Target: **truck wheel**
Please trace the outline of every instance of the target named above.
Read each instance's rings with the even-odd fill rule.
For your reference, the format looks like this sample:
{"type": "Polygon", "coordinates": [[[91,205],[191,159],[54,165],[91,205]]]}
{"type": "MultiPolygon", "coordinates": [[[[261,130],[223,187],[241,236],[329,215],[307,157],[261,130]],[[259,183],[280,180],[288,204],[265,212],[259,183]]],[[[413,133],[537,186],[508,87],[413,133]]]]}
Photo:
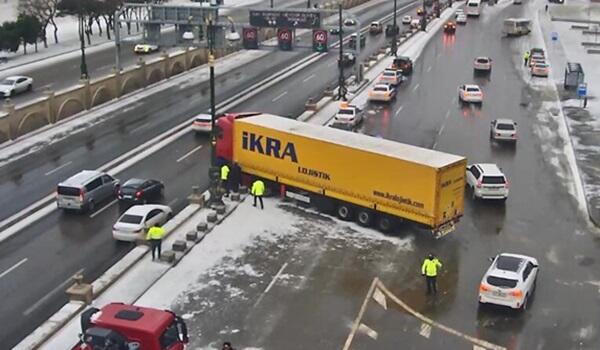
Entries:
{"type": "Polygon", "coordinates": [[[362,226],[366,227],[370,226],[373,220],[374,213],[372,211],[364,209],[362,209],[358,212],[357,217],[357,222],[362,226]]]}
{"type": "Polygon", "coordinates": [[[337,211],[337,215],[340,219],[345,220],[351,220],[352,214],[352,210],[350,206],[346,204],[342,204],[338,206],[337,211]]]}
{"type": "Polygon", "coordinates": [[[377,222],[377,226],[378,230],[385,233],[391,231],[391,230],[393,226],[393,222],[391,218],[383,215],[382,215],[378,217],[377,222]]]}

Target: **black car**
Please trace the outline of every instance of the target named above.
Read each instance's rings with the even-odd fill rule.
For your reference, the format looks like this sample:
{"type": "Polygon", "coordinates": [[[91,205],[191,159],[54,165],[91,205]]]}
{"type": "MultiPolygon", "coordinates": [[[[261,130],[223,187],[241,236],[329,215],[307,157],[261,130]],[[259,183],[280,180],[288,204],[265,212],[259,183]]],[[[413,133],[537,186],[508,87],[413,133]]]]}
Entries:
{"type": "Polygon", "coordinates": [[[343,67],[354,65],[356,60],[356,56],[352,53],[344,52],[342,55],[341,61],[339,57],[338,60],[338,66],[345,66],[343,67]]]}
{"type": "MultiPolygon", "coordinates": [[[[385,29],[385,36],[388,37],[392,37],[394,34],[394,26],[390,24],[388,24],[385,29]]],[[[400,31],[399,28],[399,26],[396,26],[396,35],[398,35],[400,31]]]]}
{"type": "Polygon", "coordinates": [[[164,190],[164,184],[157,180],[132,178],[124,183],[119,189],[118,194],[118,198],[120,201],[137,202],[145,203],[153,199],[157,199],[162,197],[164,190]]]}
{"type": "MultiPolygon", "coordinates": [[[[329,29],[329,33],[332,35],[339,35],[340,33],[340,29],[338,27],[334,27],[334,28],[329,29]]],[[[341,32],[343,33],[344,31],[342,30],[341,32]]]]}
{"type": "Polygon", "coordinates": [[[409,75],[412,73],[413,69],[413,64],[412,60],[408,57],[404,56],[399,56],[394,59],[394,60],[392,64],[392,68],[395,69],[400,69],[403,73],[405,75],[409,75]]]}

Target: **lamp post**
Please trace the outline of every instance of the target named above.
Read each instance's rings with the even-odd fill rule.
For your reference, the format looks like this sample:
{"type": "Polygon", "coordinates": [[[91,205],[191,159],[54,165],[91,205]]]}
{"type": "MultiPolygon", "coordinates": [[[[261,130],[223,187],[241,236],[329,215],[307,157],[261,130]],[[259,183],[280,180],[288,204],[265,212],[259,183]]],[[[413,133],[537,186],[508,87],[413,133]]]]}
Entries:
{"type": "Polygon", "coordinates": [[[85,41],[84,34],[85,36],[84,28],[84,24],[82,8],[81,2],[79,2],[78,13],[78,26],[80,40],[81,60],[80,67],[81,79],[88,79],[88,73],[85,54],[85,41]]]}
{"type": "Polygon", "coordinates": [[[211,128],[211,162],[209,170],[209,177],[211,185],[209,190],[210,194],[209,204],[222,205],[221,195],[219,187],[219,171],[217,162],[216,149],[217,132],[216,123],[217,116],[216,115],[215,92],[214,63],[214,29],[212,16],[210,16],[208,21],[207,32],[207,40],[209,52],[208,58],[209,70],[210,98],[211,128]]]}
{"type": "Polygon", "coordinates": [[[339,8],[339,25],[338,29],[339,41],[339,78],[338,99],[346,102],[346,91],[344,75],[343,52],[343,36],[342,27],[343,23],[342,14],[342,5],[340,1],[339,8]]]}
{"type": "Polygon", "coordinates": [[[427,11],[426,7],[425,0],[423,0],[423,13],[421,21],[421,29],[422,31],[426,31],[427,21],[427,11]]]}
{"type": "Polygon", "coordinates": [[[397,0],[394,0],[393,24],[393,33],[391,47],[392,52],[393,56],[397,56],[397,18],[396,20],[397,14],[397,0]]]}

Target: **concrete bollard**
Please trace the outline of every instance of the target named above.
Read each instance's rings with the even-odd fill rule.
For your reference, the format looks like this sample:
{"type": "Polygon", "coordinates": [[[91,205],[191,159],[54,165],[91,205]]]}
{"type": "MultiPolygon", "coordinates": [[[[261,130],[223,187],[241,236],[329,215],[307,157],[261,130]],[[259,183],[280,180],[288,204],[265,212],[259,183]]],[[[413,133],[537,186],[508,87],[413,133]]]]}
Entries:
{"type": "Polygon", "coordinates": [[[230,195],[230,199],[233,201],[240,201],[240,197],[241,198],[239,193],[233,193],[230,195]]]}
{"type": "Polygon", "coordinates": [[[334,91],[328,84],[325,88],[324,92],[324,96],[332,96],[334,95],[334,91]]]}
{"type": "Polygon", "coordinates": [[[211,211],[211,212],[207,214],[207,222],[211,223],[215,223],[217,220],[217,213],[213,211],[211,211]]]}
{"type": "Polygon", "coordinates": [[[198,236],[197,232],[195,231],[191,231],[186,233],[186,240],[189,241],[195,242],[197,240],[198,236]]]}
{"type": "Polygon", "coordinates": [[[173,251],[177,252],[181,252],[185,251],[187,247],[187,243],[185,241],[181,240],[175,240],[172,245],[172,247],[173,251]]]}
{"type": "Polygon", "coordinates": [[[161,261],[169,263],[173,263],[175,260],[175,252],[173,251],[165,251],[161,253],[160,260],[161,261]]]}
{"type": "Polygon", "coordinates": [[[226,209],[226,207],[222,205],[217,205],[219,206],[215,206],[215,208],[214,208],[217,214],[221,215],[225,213],[226,209]]]}
{"type": "Polygon", "coordinates": [[[91,304],[93,300],[93,286],[87,283],[83,283],[83,274],[77,274],[72,277],[74,284],[65,291],[70,301],[81,301],[87,304],[91,304]]]}
{"type": "Polygon", "coordinates": [[[192,192],[188,197],[188,201],[193,204],[197,204],[201,206],[204,206],[204,198],[198,186],[193,186],[192,188],[192,192]]]}
{"type": "Polygon", "coordinates": [[[203,232],[207,230],[208,226],[206,222],[201,222],[197,224],[196,229],[197,232],[203,232]]]}
{"type": "Polygon", "coordinates": [[[307,102],[305,104],[305,110],[314,111],[318,110],[317,109],[317,105],[313,100],[313,98],[308,98],[307,102]]]}

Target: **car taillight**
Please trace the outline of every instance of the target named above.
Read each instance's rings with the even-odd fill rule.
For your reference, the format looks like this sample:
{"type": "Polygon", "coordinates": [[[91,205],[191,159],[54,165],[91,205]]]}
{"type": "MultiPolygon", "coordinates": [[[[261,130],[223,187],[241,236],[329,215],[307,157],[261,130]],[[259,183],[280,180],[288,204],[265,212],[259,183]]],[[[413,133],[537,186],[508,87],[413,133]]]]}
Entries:
{"type": "Polygon", "coordinates": [[[82,203],[84,199],[84,190],[82,189],[80,189],[79,195],[79,199],[82,203]]]}
{"type": "Polygon", "coordinates": [[[491,290],[489,286],[487,284],[481,283],[479,288],[480,292],[487,292],[491,290]]]}
{"type": "Polygon", "coordinates": [[[504,185],[504,186],[507,190],[509,187],[509,182],[507,179],[504,185]]]}
{"type": "Polygon", "coordinates": [[[523,295],[522,291],[520,290],[514,290],[509,293],[513,296],[517,298],[521,298],[523,295]]]}
{"type": "Polygon", "coordinates": [[[135,193],[136,198],[140,198],[143,194],[143,190],[140,190],[135,193]]]}
{"type": "Polygon", "coordinates": [[[481,181],[477,181],[476,186],[477,188],[481,188],[482,186],[482,182],[481,181]]]}

